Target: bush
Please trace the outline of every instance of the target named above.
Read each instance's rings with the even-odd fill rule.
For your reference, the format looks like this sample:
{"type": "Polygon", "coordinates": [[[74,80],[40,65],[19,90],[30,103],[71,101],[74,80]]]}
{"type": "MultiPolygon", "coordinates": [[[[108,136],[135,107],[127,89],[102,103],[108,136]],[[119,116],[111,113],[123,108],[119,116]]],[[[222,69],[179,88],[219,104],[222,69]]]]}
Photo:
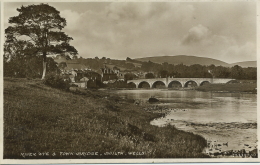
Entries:
{"type": "Polygon", "coordinates": [[[78,87],[78,85],[74,84],[73,84],[69,87],[78,87]]]}
{"type": "Polygon", "coordinates": [[[61,89],[68,90],[70,86],[69,83],[69,81],[65,80],[63,76],[59,75],[58,75],[55,73],[50,73],[46,75],[44,82],[44,84],[55,88],[61,89]]]}

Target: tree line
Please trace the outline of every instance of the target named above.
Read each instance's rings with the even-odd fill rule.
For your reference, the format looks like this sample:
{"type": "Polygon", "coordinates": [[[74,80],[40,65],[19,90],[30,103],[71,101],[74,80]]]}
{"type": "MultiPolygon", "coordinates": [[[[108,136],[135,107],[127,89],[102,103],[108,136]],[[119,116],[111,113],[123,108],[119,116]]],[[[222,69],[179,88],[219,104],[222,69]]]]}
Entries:
{"type": "Polygon", "coordinates": [[[105,64],[110,64],[124,68],[126,72],[130,72],[125,75],[125,79],[130,80],[138,77],[132,72],[145,72],[145,78],[164,78],[168,77],[185,78],[228,78],[238,79],[257,80],[257,68],[255,67],[242,68],[242,67],[238,65],[232,66],[234,67],[229,67],[210,65],[209,66],[197,64],[191,65],[190,66],[182,64],[178,64],[176,65],[165,62],[161,64],[152,62],[151,61],[145,62],[134,60],[128,57],[124,60],[117,60],[104,57],[100,58],[94,57],[96,58],[90,58],[86,59],[82,58],[78,58],[76,62],[89,66],[90,68],[98,70],[105,64]],[[133,63],[137,63],[142,64],[140,68],[136,67],[133,63]]]}
{"type": "Polygon", "coordinates": [[[237,65],[236,65],[232,67],[216,66],[212,64],[212,65],[208,66],[197,64],[191,65],[189,66],[181,64],[173,65],[175,64],[169,64],[166,62],[160,64],[149,61],[147,62],[143,62],[142,65],[141,69],[144,71],[148,72],[152,72],[155,74],[149,74],[146,78],[160,77],[163,78],[169,77],[184,78],[226,78],[256,80],[257,78],[257,68],[255,67],[242,68],[241,66],[237,65]]]}

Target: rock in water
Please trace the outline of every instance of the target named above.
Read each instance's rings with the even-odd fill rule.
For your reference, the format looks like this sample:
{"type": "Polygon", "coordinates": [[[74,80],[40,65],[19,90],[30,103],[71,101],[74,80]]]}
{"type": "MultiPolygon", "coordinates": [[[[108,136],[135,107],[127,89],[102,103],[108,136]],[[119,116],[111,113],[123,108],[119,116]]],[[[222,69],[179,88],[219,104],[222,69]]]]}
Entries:
{"type": "Polygon", "coordinates": [[[148,102],[149,100],[149,103],[159,102],[159,100],[155,98],[151,98],[153,97],[149,98],[148,102]]]}

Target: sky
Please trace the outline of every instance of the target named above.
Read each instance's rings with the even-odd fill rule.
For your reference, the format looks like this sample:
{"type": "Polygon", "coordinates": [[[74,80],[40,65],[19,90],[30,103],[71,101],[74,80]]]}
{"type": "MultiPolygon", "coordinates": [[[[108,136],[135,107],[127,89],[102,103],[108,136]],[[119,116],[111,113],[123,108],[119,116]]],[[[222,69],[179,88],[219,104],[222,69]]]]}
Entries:
{"type": "MultiPolygon", "coordinates": [[[[48,4],[56,8],[67,21],[67,26],[62,30],[74,39],[70,44],[74,46],[78,51],[78,55],[84,58],[105,57],[113,59],[126,59],[126,57],[135,58],[158,56],[189,55],[212,58],[231,63],[256,60],[256,2],[49,2],[48,4]]],[[[8,18],[20,14],[15,10],[23,5],[26,6],[33,3],[15,2],[4,2],[4,27],[6,28],[11,25],[8,22],[8,18]]]]}

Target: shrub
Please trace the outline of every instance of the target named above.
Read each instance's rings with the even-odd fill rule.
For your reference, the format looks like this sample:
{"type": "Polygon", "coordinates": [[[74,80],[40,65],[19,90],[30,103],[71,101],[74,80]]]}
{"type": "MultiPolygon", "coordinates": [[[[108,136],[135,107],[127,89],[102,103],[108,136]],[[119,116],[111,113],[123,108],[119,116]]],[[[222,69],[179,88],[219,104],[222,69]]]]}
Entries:
{"type": "Polygon", "coordinates": [[[68,90],[70,86],[69,83],[70,82],[65,79],[64,78],[64,77],[55,73],[50,73],[46,75],[44,82],[44,84],[55,88],[61,89],[68,90]]]}
{"type": "Polygon", "coordinates": [[[69,87],[78,87],[78,85],[74,84],[73,84],[69,87]]]}

